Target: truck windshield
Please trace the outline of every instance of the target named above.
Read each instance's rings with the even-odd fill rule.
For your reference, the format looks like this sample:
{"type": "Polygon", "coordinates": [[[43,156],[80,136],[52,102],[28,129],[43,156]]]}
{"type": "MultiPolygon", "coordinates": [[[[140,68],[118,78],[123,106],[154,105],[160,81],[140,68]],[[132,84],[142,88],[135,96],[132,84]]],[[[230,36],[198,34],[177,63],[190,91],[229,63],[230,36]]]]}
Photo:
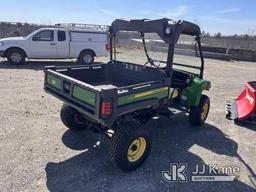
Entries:
{"type": "Polygon", "coordinates": [[[25,38],[27,38],[32,37],[40,31],[40,29],[36,30],[24,37],[25,38]]]}

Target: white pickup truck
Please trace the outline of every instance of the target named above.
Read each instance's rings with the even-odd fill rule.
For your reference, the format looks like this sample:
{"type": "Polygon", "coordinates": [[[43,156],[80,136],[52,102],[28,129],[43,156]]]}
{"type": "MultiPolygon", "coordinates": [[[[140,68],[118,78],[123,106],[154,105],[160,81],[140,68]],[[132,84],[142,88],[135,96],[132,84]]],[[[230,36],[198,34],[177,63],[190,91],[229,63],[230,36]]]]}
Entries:
{"type": "Polygon", "coordinates": [[[83,27],[74,27],[74,25],[61,25],[59,24],[52,28],[42,28],[33,32],[26,37],[15,37],[0,39],[0,57],[5,57],[13,64],[20,64],[24,63],[26,58],[31,59],[70,59],[77,58],[80,64],[92,64],[94,61],[94,57],[98,57],[107,55],[108,47],[108,27],[101,25],[85,25],[84,29],[83,27]]]}

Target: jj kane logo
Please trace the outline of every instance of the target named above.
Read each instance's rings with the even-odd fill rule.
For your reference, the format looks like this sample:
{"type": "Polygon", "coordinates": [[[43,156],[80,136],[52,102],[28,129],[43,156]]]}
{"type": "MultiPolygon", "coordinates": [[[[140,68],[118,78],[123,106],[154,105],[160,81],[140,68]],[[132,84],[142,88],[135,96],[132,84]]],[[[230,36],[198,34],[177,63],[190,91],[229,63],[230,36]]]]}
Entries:
{"type": "Polygon", "coordinates": [[[187,182],[187,177],[185,173],[186,169],[187,171],[188,164],[186,163],[170,163],[170,169],[167,171],[162,171],[162,176],[166,181],[171,182],[187,182]]]}
{"type": "Polygon", "coordinates": [[[192,172],[189,174],[187,170],[189,164],[187,163],[170,163],[170,166],[168,171],[162,171],[162,176],[165,181],[170,182],[187,182],[189,178],[190,180],[195,182],[210,181],[233,181],[239,174],[240,168],[236,166],[219,166],[216,164],[204,165],[206,164],[200,165],[196,164],[192,172]],[[190,175],[190,177],[187,176],[190,175]]]}

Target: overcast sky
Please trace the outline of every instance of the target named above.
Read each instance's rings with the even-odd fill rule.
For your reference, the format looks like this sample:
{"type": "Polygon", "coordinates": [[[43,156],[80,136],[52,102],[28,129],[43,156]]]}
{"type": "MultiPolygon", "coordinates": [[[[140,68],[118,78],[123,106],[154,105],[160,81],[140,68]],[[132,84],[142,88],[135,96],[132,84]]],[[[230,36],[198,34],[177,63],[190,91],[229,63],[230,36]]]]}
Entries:
{"type": "Polygon", "coordinates": [[[29,0],[24,1],[18,0],[6,1],[8,0],[0,0],[0,21],[14,21],[35,23],[52,24],[63,22],[71,22],[103,24],[110,24],[115,18],[149,18],[147,19],[162,18],[183,19],[198,23],[202,29],[213,34],[219,32],[223,34],[242,34],[247,33],[256,35],[256,0],[213,0],[209,1],[197,0],[149,0],[145,1],[135,0],[128,0],[124,1],[118,0],[72,0],[43,0],[39,1],[29,0]]]}

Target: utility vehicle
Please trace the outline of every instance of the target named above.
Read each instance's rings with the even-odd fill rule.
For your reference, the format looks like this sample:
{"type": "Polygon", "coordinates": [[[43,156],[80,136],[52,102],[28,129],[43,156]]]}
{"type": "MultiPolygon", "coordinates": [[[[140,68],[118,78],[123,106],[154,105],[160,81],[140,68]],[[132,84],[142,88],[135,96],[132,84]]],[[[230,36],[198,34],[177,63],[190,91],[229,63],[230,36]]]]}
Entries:
{"type": "Polygon", "coordinates": [[[107,55],[108,32],[109,26],[103,25],[80,24],[68,23],[56,24],[55,27],[46,28],[42,28],[35,31],[25,37],[12,37],[8,38],[0,39],[0,57],[6,57],[10,63],[15,64],[20,64],[24,63],[26,58],[31,59],[78,59],[79,64],[92,64],[94,61],[94,57],[98,57],[107,55]]]}
{"type": "Polygon", "coordinates": [[[203,124],[207,118],[210,106],[210,99],[201,93],[205,90],[209,90],[211,85],[209,81],[203,80],[204,62],[201,46],[200,38],[201,34],[200,29],[197,25],[186,21],[174,21],[170,19],[164,18],[156,20],[124,20],[118,19],[113,22],[110,28],[110,61],[106,64],[99,64],[91,66],[82,66],[60,67],[50,66],[45,68],[45,91],[60,99],[64,102],[60,112],[61,119],[65,126],[72,130],[78,130],[89,128],[96,132],[106,134],[110,139],[109,153],[112,160],[119,168],[125,171],[130,171],[135,169],[140,166],[147,157],[151,146],[150,133],[143,125],[149,120],[158,115],[164,115],[169,117],[179,112],[184,112],[189,113],[189,119],[192,125],[199,126],[203,124]],[[148,61],[143,65],[116,60],[116,43],[115,39],[116,35],[119,31],[134,31],[140,33],[148,61]],[[173,62],[174,51],[174,47],[178,39],[181,34],[186,34],[195,37],[196,44],[200,66],[190,66],[173,62]],[[157,61],[149,57],[144,36],[147,33],[156,33],[168,46],[168,56],[166,61],[157,61]],[[173,65],[181,66],[190,69],[195,69],[199,73],[194,73],[183,70],[174,70],[173,65]],[[159,62],[165,63],[162,67],[157,64],[159,62]]]}

